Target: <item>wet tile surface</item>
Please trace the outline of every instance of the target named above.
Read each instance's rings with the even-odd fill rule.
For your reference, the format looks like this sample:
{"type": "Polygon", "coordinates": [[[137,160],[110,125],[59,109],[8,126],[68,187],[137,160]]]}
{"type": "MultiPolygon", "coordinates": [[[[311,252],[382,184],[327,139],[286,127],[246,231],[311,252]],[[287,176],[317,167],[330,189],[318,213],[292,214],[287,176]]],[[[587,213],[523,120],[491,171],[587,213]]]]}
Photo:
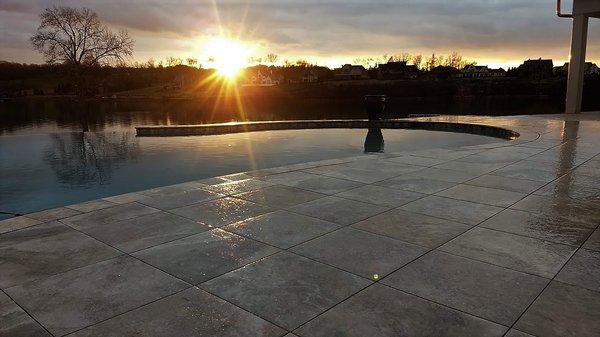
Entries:
{"type": "Polygon", "coordinates": [[[578,246],[583,243],[593,230],[585,223],[581,223],[550,215],[538,214],[515,210],[507,209],[487,220],[480,225],[482,227],[540,239],[553,242],[578,246]]]}
{"type": "Polygon", "coordinates": [[[390,209],[388,208],[360,202],[332,196],[299,205],[289,208],[290,211],[302,214],[343,225],[349,225],[390,209]]]}
{"type": "Polygon", "coordinates": [[[350,228],[345,228],[325,235],[293,248],[292,251],[296,253],[339,268],[367,278],[372,278],[376,275],[382,277],[397,269],[426,252],[425,248],[420,247],[389,238],[350,228]]]}
{"type": "Polygon", "coordinates": [[[157,246],[135,253],[134,256],[149,264],[169,273],[192,284],[198,284],[277,252],[277,249],[247,238],[246,238],[217,229],[157,246]]]}
{"type": "Polygon", "coordinates": [[[426,196],[423,194],[414,192],[395,189],[372,185],[368,185],[337,194],[336,196],[386,207],[397,207],[426,196]]]}
{"type": "Polygon", "coordinates": [[[312,336],[319,337],[338,336],[361,337],[365,336],[380,337],[394,336],[400,334],[408,336],[502,336],[508,328],[458,311],[456,311],[382,285],[375,285],[363,291],[299,329],[297,333],[301,336],[312,336]]]}
{"type": "Polygon", "coordinates": [[[51,335],[7,296],[2,292],[0,292],[0,336],[13,337],[50,337],[51,335]]]}
{"type": "Polygon", "coordinates": [[[403,241],[419,245],[430,248],[434,248],[450,240],[469,229],[471,226],[460,223],[396,209],[395,209],[362,221],[352,226],[353,227],[374,233],[391,237],[403,241]]]}
{"type": "Polygon", "coordinates": [[[236,195],[236,197],[242,199],[276,208],[284,208],[307,202],[324,197],[325,195],[292,187],[277,185],[254,191],[244,193],[236,195]]]}
{"type": "Polygon", "coordinates": [[[575,251],[574,247],[496,231],[483,228],[474,228],[439,248],[443,251],[524,272],[548,278],[552,278],[566,262],[575,251]]]}
{"type": "Polygon", "coordinates": [[[256,336],[503,336],[600,336],[599,279],[600,219],[600,114],[493,117],[423,117],[418,120],[489,124],[518,131],[522,137],[510,142],[502,141],[474,146],[366,155],[290,165],[194,181],[116,196],[0,221],[0,336],[44,336],[46,329],[58,336],[77,331],[76,336],[162,335],[169,336],[207,335],[256,336]],[[373,273],[380,277],[374,285],[373,273]]]}
{"type": "Polygon", "coordinates": [[[204,283],[201,287],[239,306],[288,329],[293,329],[318,315],[368,285],[370,281],[325,265],[287,252],[283,252],[241,269],[204,283]]]}
{"type": "Polygon", "coordinates": [[[247,201],[240,199],[227,197],[204,203],[178,208],[171,211],[173,213],[192,220],[197,221],[209,226],[216,227],[221,227],[233,223],[245,220],[274,210],[267,206],[247,201]]]}
{"type": "Polygon", "coordinates": [[[600,292],[600,252],[583,249],[579,249],[560,272],[555,279],[562,282],[600,292]]]}
{"type": "Polygon", "coordinates": [[[385,284],[410,293],[507,326],[512,325],[526,308],[545,287],[549,280],[485,263],[440,252],[432,252],[394,273],[381,281],[385,284]]]}
{"type": "Polygon", "coordinates": [[[503,190],[462,184],[435,194],[440,196],[467,201],[502,207],[508,207],[525,197],[525,194],[503,190]]]}
{"type": "Polygon", "coordinates": [[[552,282],[519,320],[515,326],[519,330],[539,336],[558,337],[574,336],[581,337],[587,337],[598,336],[600,333],[600,293],[558,282],[552,282]]]}
{"type": "Polygon", "coordinates": [[[390,188],[393,188],[410,191],[427,194],[431,194],[436,193],[456,185],[456,183],[447,182],[420,177],[408,176],[401,176],[391,179],[387,180],[377,183],[377,185],[390,188]]]}
{"type": "Polygon", "coordinates": [[[0,236],[0,287],[5,288],[37,279],[43,278],[69,270],[111,258],[121,254],[116,250],[102,243],[57,222],[47,223],[27,228],[0,236]]]}
{"type": "Polygon", "coordinates": [[[227,226],[222,229],[285,249],[301,243],[339,228],[339,225],[326,221],[289,212],[281,210],[263,215],[227,226]]]}
{"type": "Polygon", "coordinates": [[[430,196],[410,203],[401,207],[404,210],[431,216],[458,222],[470,225],[476,225],[494,215],[503,209],[495,206],[493,206],[453,199],[435,196],[430,196]]]}
{"type": "Polygon", "coordinates": [[[286,331],[266,321],[197,288],[192,288],[165,298],[76,333],[69,336],[78,337],[132,336],[160,336],[171,337],[188,336],[192,332],[197,332],[193,335],[208,336],[273,337],[280,336],[286,331]]]}
{"type": "Polygon", "coordinates": [[[103,320],[184,289],[187,285],[183,282],[148,266],[132,258],[126,257],[114,259],[74,270],[39,281],[6,289],[7,293],[30,313],[52,333],[60,335],[68,333],[103,320]]]}

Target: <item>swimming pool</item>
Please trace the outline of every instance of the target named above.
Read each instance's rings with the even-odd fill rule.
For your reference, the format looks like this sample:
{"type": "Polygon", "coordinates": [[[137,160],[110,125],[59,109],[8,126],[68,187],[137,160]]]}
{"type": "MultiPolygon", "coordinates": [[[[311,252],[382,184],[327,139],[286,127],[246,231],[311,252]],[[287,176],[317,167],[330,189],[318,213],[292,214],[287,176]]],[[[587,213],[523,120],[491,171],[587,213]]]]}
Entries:
{"type": "MultiPolygon", "coordinates": [[[[49,132],[45,129],[28,128],[22,132],[15,132],[0,137],[0,212],[26,213],[144,189],[244,171],[321,160],[359,155],[365,152],[364,145],[368,130],[354,129],[294,130],[257,132],[214,136],[154,138],[138,138],[132,128],[111,128],[103,132],[49,132]]],[[[496,142],[494,138],[473,135],[417,130],[382,130],[386,153],[421,149],[473,145],[496,142]]]]}

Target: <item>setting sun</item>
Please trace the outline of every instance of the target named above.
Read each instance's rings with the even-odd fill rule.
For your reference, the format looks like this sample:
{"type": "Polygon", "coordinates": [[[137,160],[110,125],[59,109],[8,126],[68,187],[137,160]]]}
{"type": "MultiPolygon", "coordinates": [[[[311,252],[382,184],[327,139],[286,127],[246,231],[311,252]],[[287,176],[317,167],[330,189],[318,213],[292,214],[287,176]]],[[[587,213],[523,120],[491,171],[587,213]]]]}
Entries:
{"type": "Polygon", "coordinates": [[[212,66],[217,70],[219,74],[230,79],[236,77],[242,69],[248,65],[248,58],[250,55],[250,49],[242,43],[236,40],[219,37],[209,40],[205,47],[207,52],[210,56],[212,66]]]}

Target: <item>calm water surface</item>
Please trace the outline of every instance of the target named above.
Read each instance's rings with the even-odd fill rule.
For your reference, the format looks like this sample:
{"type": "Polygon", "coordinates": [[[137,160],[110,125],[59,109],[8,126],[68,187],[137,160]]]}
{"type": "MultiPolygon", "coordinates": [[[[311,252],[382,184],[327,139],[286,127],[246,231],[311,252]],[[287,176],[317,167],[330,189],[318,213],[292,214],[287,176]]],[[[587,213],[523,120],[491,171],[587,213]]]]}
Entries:
{"type": "MultiPolygon", "coordinates": [[[[168,103],[94,102],[84,106],[62,101],[13,101],[0,103],[0,212],[25,213],[150,188],[243,171],[298,163],[357,155],[363,153],[367,130],[307,130],[275,131],[228,135],[195,137],[151,138],[137,138],[133,127],[139,125],[190,124],[239,120],[239,115],[197,106],[190,102],[175,104],[168,103]]],[[[412,130],[383,130],[386,152],[479,144],[498,141],[496,139],[480,136],[412,130]]],[[[306,102],[285,107],[277,105],[249,110],[249,119],[362,118],[362,107],[356,102],[343,102],[331,103],[306,102]]],[[[11,217],[5,214],[0,218],[11,217]]]]}

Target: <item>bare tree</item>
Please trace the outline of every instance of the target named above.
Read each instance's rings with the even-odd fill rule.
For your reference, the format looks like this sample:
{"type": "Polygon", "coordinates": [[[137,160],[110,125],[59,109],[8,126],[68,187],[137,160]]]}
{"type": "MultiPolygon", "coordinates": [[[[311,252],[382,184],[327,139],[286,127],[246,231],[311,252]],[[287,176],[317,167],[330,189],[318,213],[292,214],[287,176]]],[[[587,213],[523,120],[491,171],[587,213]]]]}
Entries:
{"type": "Polygon", "coordinates": [[[178,66],[183,64],[183,59],[178,57],[173,57],[171,56],[166,59],[167,68],[168,67],[173,67],[178,66]]]}
{"type": "Polygon", "coordinates": [[[279,59],[279,57],[278,55],[273,53],[270,53],[266,55],[265,58],[266,61],[271,64],[275,64],[279,59]]]}
{"type": "Polygon", "coordinates": [[[187,62],[188,66],[193,67],[194,67],[198,64],[198,60],[194,58],[187,58],[187,62]]]}
{"type": "Polygon", "coordinates": [[[412,64],[416,66],[419,69],[421,69],[423,60],[423,58],[421,54],[417,54],[412,57],[412,64]]]}
{"type": "Polygon", "coordinates": [[[35,33],[31,38],[34,48],[43,54],[48,63],[62,62],[74,65],[100,65],[115,62],[121,62],[127,57],[132,55],[134,42],[129,36],[127,30],[122,30],[116,33],[112,31],[100,21],[97,14],[86,8],[52,7],[44,10],[40,15],[41,22],[35,33]]]}

